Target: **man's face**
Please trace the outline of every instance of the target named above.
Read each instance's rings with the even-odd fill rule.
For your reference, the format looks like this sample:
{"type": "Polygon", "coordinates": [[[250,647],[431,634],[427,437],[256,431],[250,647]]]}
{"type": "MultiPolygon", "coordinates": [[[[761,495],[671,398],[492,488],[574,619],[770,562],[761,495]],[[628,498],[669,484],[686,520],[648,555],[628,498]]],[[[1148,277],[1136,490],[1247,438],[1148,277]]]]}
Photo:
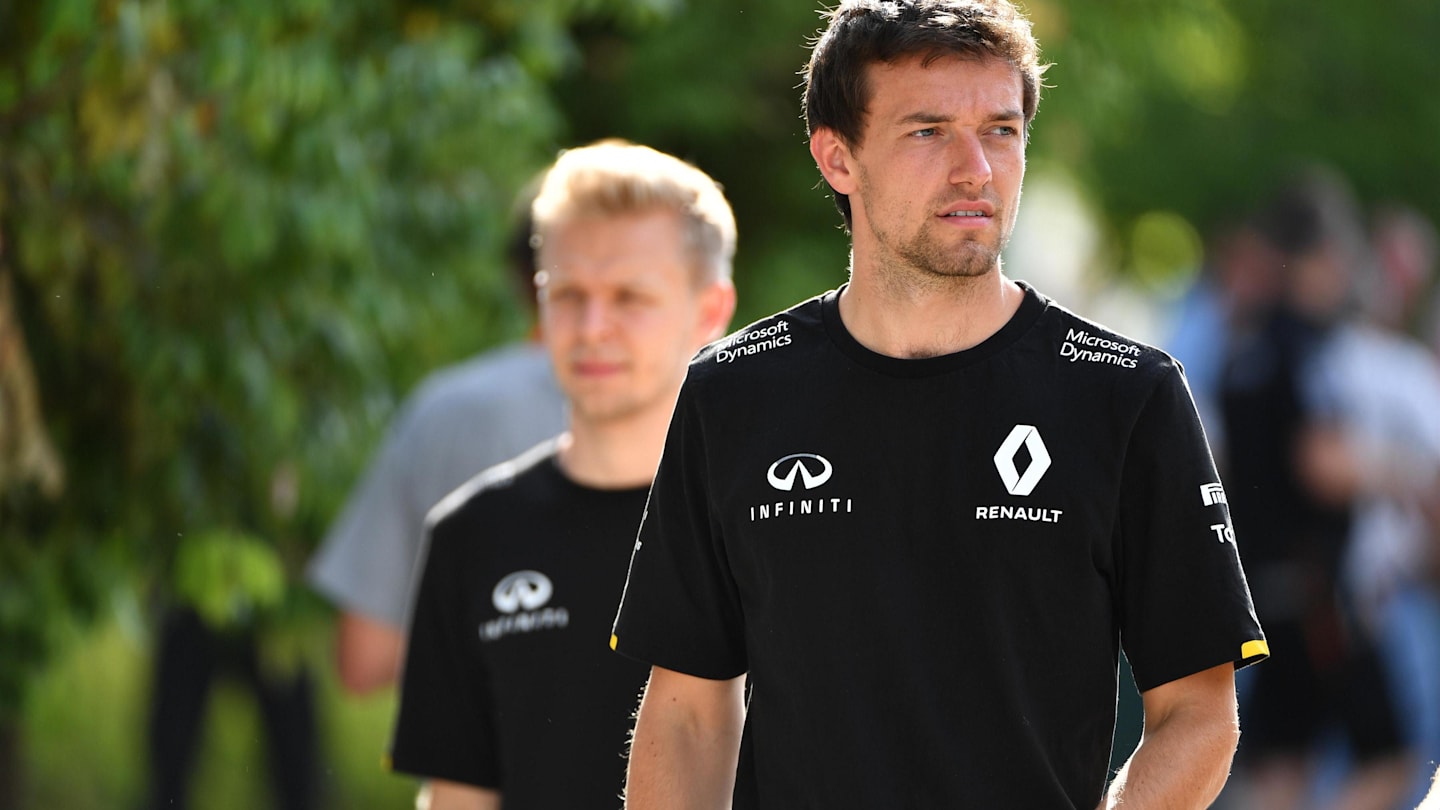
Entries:
{"type": "Polygon", "coordinates": [[[998,269],[1000,254],[1014,227],[1025,169],[1022,77],[1016,69],[1001,59],[972,60],[946,56],[923,68],[919,56],[892,64],[876,63],[867,68],[870,97],[860,144],[849,150],[856,190],[851,194],[857,259],[865,247],[885,267],[914,270],[927,276],[949,277],[978,276],[998,269]]]}
{"type": "Polygon", "coordinates": [[[704,304],[708,288],[696,284],[691,260],[684,247],[679,216],[668,211],[632,215],[567,219],[554,225],[539,252],[539,297],[541,330],[561,389],[570,401],[572,420],[599,424],[671,408],[691,356],[713,334],[704,304]]]}

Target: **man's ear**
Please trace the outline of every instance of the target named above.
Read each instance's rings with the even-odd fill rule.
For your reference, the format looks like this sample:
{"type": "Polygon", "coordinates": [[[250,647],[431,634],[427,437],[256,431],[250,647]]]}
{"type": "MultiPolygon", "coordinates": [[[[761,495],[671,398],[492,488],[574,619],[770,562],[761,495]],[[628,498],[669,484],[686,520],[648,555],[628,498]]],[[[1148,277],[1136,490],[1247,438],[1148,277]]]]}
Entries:
{"type": "Polygon", "coordinates": [[[726,334],[736,307],[736,292],[732,280],[725,278],[708,284],[700,292],[700,316],[697,323],[697,333],[694,348],[696,350],[726,334]]]}
{"type": "Polygon", "coordinates": [[[833,190],[841,194],[850,195],[856,190],[855,173],[852,161],[852,150],[834,130],[827,127],[818,127],[812,133],[809,144],[812,156],[825,179],[833,190]]]}

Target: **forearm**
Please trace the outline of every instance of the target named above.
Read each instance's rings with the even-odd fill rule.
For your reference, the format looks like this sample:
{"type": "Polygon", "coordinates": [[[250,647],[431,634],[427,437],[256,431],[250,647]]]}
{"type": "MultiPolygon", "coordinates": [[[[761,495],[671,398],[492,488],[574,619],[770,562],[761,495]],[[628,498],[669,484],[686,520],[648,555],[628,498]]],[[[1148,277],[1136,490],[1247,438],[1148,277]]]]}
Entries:
{"type": "Polygon", "coordinates": [[[1182,700],[1166,706],[1153,717],[1149,699],[1144,735],[1138,747],[1112,783],[1101,807],[1140,810],[1147,808],[1204,808],[1211,804],[1225,785],[1239,737],[1239,727],[1233,699],[1233,677],[1227,664],[1223,675],[1231,684],[1228,699],[1182,700]]]}
{"type": "Polygon", "coordinates": [[[440,780],[434,780],[427,783],[421,790],[416,803],[417,810],[499,810],[501,806],[500,794],[496,791],[440,780]]]}
{"type": "Polygon", "coordinates": [[[336,637],[336,662],[342,685],[349,694],[363,695],[394,684],[404,650],[404,637],[399,629],[357,613],[346,611],[339,616],[336,637]]]}
{"type": "Polygon", "coordinates": [[[669,689],[653,675],[638,713],[630,757],[626,791],[626,810],[722,810],[730,806],[743,721],[743,686],[738,678],[733,682],[715,682],[721,692],[712,700],[699,703],[669,689]]]}

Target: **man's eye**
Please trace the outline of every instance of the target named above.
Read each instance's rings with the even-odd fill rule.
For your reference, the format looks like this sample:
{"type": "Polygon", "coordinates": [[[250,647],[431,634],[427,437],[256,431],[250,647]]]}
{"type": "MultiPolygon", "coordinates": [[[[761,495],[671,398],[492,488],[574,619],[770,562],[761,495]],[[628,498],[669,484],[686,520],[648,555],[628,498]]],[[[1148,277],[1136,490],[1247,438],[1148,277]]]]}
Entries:
{"type": "Polygon", "coordinates": [[[928,138],[938,134],[938,130],[935,128],[925,128],[912,132],[912,136],[922,138],[928,138]]]}

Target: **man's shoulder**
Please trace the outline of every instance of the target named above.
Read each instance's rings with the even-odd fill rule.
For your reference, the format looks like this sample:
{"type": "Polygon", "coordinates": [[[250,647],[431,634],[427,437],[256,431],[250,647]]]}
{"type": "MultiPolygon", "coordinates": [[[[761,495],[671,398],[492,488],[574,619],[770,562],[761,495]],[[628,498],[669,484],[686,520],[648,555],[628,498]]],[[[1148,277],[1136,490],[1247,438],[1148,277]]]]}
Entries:
{"type": "Polygon", "coordinates": [[[739,380],[789,368],[795,363],[801,363],[818,345],[827,340],[823,322],[822,303],[827,293],[803,301],[787,309],[751,323],[704,347],[691,362],[687,382],[691,387],[739,380]]]}
{"type": "Polygon", "coordinates": [[[558,439],[548,439],[515,457],[485,469],[462,484],[436,503],[427,516],[426,524],[431,533],[437,535],[445,533],[451,527],[483,520],[497,508],[502,509],[514,498],[522,495],[533,484],[542,484],[558,449],[558,439]]]}
{"type": "Polygon", "coordinates": [[[1053,351],[1063,367],[1073,368],[1090,375],[1099,374],[1111,375],[1118,381],[1131,381],[1143,387],[1160,377],[1183,369],[1175,358],[1161,348],[1123,333],[1095,320],[1083,316],[1047,298],[1048,307],[1040,322],[1039,339],[1049,344],[1046,350],[1053,351]]]}
{"type": "Polygon", "coordinates": [[[466,360],[434,371],[424,378],[410,397],[411,409],[420,412],[432,412],[458,408],[471,409],[479,405],[531,396],[536,389],[554,388],[549,360],[543,348],[537,344],[527,342],[508,345],[489,350],[466,360]]]}

